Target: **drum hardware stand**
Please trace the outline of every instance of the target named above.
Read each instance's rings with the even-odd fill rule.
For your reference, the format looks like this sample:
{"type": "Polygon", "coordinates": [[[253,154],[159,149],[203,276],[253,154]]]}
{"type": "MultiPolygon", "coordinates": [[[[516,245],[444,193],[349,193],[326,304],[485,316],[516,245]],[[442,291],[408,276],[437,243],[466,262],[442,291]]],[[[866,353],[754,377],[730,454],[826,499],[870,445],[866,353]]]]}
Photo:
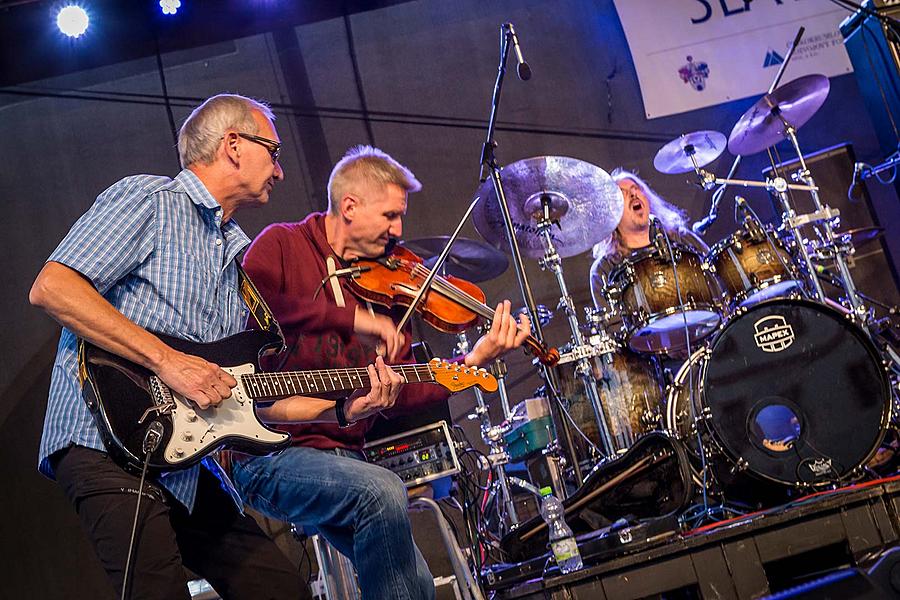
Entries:
{"type": "MultiPolygon", "coordinates": [[[[809,192],[816,211],[808,217],[815,217],[822,213],[826,218],[812,220],[820,222],[825,235],[826,246],[833,250],[833,260],[838,269],[840,278],[843,282],[845,291],[853,312],[859,320],[861,326],[866,327],[865,320],[866,309],[861,301],[844,255],[838,248],[838,240],[834,233],[833,218],[839,215],[838,211],[823,205],[818,194],[818,189],[801,152],[795,128],[782,119],[786,127],[785,132],[797,155],[801,167],[792,178],[810,187],[809,192]]],[[[814,282],[820,301],[824,302],[825,296],[820,283],[815,275],[815,268],[809,260],[804,248],[802,252],[810,270],[809,272],[814,282]]],[[[789,208],[786,192],[781,192],[782,203],[789,208]]],[[[792,222],[789,226],[794,227],[792,222]]]]}
{"type": "Polygon", "coordinates": [[[824,302],[825,295],[818,278],[814,275],[815,267],[799,230],[799,226],[819,221],[827,221],[839,216],[839,210],[824,207],[817,203],[817,212],[798,216],[791,205],[786,190],[808,191],[812,194],[818,190],[811,178],[799,184],[789,184],[785,179],[778,177],[762,182],[760,181],[718,178],[713,174],[702,169],[696,169],[697,175],[704,189],[711,189],[718,185],[726,185],[764,188],[778,197],[781,203],[783,211],[782,220],[785,226],[797,242],[798,250],[807,273],[811,287],[816,297],[820,302],[824,302]]]}
{"type": "MultiPolygon", "coordinates": [[[[489,467],[493,473],[492,495],[498,488],[501,502],[509,521],[508,525],[509,529],[515,528],[519,522],[514,503],[509,491],[509,485],[505,467],[509,460],[509,456],[506,450],[503,436],[508,430],[508,426],[492,425],[490,418],[489,411],[482,391],[476,386],[473,390],[476,397],[476,405],[474,414],[470,414],[468,418],[478,418],[480,422],[480,429],[483,441],[490,449],[488,456],[489,467]]],[[[508,396],[505,384],[506,366],[500,358],[492,364],[492,369],[498,382],[498,389],[501,399],[504,419],[508,421],[511,415],[508,403],[508,396]]],[[[458,353],[463,355],[469,351],[469,341],[464,331],[457,335],[458,341],[456,348],[458,353]]]]}
{"type": "MultiPolygon", "coordinates": [[[[539,342],[544,343],[543,329],[538,317],[537,306],[525,270],[524,262],[519,247],[501,177],[501,171],[494,152],[497,144],[494,138],[495,125],[499,109],[500,97],[511,45],[515,44],[517,57],[521,56],[511,23],[504,23],[500,28],[500,57],[497,76],[492,94],[490,115],[485,140],[482,146],[481,158],[480,181],[486,181],[485,171],[491,181],[503,219],[513,264],[521,294],[531,320],[534,336],[539,342]]],[[[569,426],[560,415],[559,383],[554,370],[544,365],[539,365],[545,391],[548,395],[554,422],[561,424],[565,451],[572,459],[573,471],[577,485],[583,484],[583,474],[576,458],[576,453],[569,426]]]]}
{"type": "Polygon", "coordinates": [[[594,348],[585,344],[577,318],[574,303],[567,287],[563,274],[561,260],[553,242],[550,230],[553,225],[550,215],[550,197],[544,193],[541,198],[542,217],[535,223],[544,241],[545,251],[544,255],[539,261],[541,268],[552,271],[556,278],[561,294],[558,307],[563,309],[569,324],[575,351],[579,356],[576,362],[575,375],[581,379],[596,420],[602,449],[607,457],[614,457],[616,449],[613,442],[601,402],[600,395],[593,374],[589,356],[594,356],[594,348]]]}

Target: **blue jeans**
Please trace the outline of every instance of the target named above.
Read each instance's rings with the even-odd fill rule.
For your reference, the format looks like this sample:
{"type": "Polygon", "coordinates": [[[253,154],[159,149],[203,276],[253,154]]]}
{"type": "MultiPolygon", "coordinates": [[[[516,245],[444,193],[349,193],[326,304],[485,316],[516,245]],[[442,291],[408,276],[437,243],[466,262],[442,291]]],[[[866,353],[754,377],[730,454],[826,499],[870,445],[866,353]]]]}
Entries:
{"type": "Polygon", "coordinates": [[[307,447],[290,447],[279,455],[266,457],[252,457],[236,461],[233,468],[233,481],[239,493],[250,506],[269,517],[301,525],[314,527],[339,551],[350,559],[356,568],[364,599],[431,600],[435,594],[432,576],[421,554],[414,544],[407,508],[408,498],[403,482],[391,471],[347,456],[307,447]]]}

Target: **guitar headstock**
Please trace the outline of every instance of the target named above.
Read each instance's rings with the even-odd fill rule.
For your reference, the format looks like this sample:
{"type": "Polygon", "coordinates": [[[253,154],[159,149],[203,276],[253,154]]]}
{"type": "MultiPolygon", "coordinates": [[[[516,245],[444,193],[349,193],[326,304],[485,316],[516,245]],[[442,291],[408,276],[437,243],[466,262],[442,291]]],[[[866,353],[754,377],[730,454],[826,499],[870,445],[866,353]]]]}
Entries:
{"type": "Polygon", "coordinates": [[[492,393],[498,390],[498,383],[495,377],[485,369],[473,367],[468,367],[463,364],[453,363],[436,358],[428,363],[436,382],[452,392],[458,392],[476,386],[486,393],[492,393]]]}

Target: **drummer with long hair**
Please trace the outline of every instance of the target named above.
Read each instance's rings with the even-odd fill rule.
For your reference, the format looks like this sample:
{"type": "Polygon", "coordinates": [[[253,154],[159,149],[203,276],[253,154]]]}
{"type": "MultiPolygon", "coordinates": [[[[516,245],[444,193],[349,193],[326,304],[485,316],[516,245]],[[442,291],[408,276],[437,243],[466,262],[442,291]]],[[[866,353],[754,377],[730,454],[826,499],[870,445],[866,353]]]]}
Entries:
{"type": "Polygon", "coordinates": [[[658,194],[642,179],[633,172],[617,168],[611,174],[622,192],[624,199],[624,208],[622,216],[617,227],[610,236],[595,245],[593,249],[594,260],[590,272],[590,284],[593,301],[598,308],[606,305],[604,293],[605,278],[630,254],[650,246],[650,214],[654,215],[661,224],[671,243],[685,244],[694,248],[703,256],[709,251],[708,246],[687,227],[687,216],[684,211],[668,202],[658,194]]]}

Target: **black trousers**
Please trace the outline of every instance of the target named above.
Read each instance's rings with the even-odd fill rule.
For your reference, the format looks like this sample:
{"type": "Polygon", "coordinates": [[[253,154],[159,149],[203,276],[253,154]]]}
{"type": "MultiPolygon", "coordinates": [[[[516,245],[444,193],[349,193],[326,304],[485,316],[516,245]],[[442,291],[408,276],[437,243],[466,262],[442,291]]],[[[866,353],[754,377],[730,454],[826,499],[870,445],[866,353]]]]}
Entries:
{"type": "MultiPolygon", "coordinates": [[[[158,484],[145,481],[132,562],[129,599],[134,600],[158,600],[190,599],[184,566],[204,577],[224,599],[306,599],[312,596],[295,567],[250,516],[240,514],[216,477],[202,466],[194,509],[191,513],[158,484]]],[[[67,498],[73,505],[118,595],[121,589],[140,479],[117,466],[105,453],[73,445],[54,456],[56,477],[67,498]]]]}

